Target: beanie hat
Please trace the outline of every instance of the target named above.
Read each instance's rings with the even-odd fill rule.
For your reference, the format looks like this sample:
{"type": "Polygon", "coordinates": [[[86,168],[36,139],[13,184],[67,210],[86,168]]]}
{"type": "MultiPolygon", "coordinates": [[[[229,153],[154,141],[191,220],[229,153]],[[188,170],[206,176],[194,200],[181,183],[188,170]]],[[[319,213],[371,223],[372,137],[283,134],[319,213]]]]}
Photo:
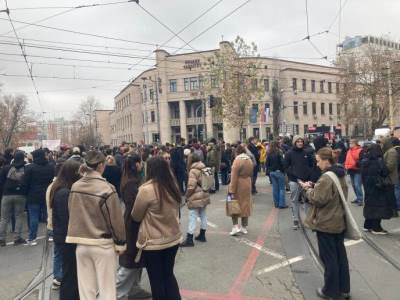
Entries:
{"type": "Polygon", "coordinates": [[[303,137],[299,135],[295,135],[293,138],[292,143],[294,144],[300,139],[304,141],[304,138],[303,137]]]}

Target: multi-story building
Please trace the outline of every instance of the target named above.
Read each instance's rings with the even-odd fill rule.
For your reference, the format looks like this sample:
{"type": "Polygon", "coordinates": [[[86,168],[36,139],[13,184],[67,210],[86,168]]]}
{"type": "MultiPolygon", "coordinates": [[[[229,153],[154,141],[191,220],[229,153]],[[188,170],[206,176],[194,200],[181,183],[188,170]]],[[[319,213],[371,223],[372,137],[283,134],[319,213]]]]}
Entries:
{"type": "MultiPolygon", "coordinates": [[[[174,55],[160,49],[156,51],[156,67],[145,71],[138,76],[115,97],[115,111],[111,114],[112,144],[117,145],[123,141],[152,143],[160,141],[163,143],[176,141],[183,138],[187,141],[193,138],[203,139],[212,137],[221,138],[228,142],[238,141],[240,135],[239,129],[224,125],[222,118],[214,114],[206,100],[209,96],[203,86],[203,80],[207,73],[205,66],[216,52],[225,50],[234,51],[229,42],[220,42],[220,49],[174,55]]],[[[281,102],[281,134],[302,134],[320,131],[328,132],[334,130],[339,134],[342,126],[338,116],[340,111],[338,94],[340,90],[339,77],[339,70],[334,67],[263,57],[251,58],[257,60],[262,65],[257,85],[262,86],[265,92],[263,97],[252,102],[248,109],[253,112],[266,111],[271,113],[264,118],[251,116],[242,132],[242,138],[253,136],[264,138],[272,137],[272,86],[275,80],[278,85],[281,102]]]]}
{"type": "Polygon", "coordinates": [[[111,131],[110,120],[110,116],[113,111],[114,110],[95,110],[94,112],[95,132],[95,136],[98,137],[99,141],[101,145],[111,145],[111,131]]]}

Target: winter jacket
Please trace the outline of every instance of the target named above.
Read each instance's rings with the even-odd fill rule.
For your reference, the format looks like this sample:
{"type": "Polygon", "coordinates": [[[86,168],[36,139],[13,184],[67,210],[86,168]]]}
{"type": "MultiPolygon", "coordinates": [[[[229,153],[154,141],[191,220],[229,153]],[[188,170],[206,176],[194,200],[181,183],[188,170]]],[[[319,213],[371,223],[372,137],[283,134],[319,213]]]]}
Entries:
{"type": "Polygon", "coordinates": [[[110,185],[97,171],[88,171],[81,179],[74,183],[71,189],[69,203],[69,218],[68,233],[66,241],[68,243],[105,246],[114,245],[116,250],[123,251],[126,249],[126,237],[121,206],[114,186],[110,185]]]}
{"type": "Polygon", "coordinates": [[[187,189],[186,193],[187,205],[189,209],[202,208],[210,204],[210,197],[209,193],[204,191],[201,187],[201,170],[207,167],[201,162],[197,162],[192,165],[189,174],[187,189]]]}
{"type": "Polygon", "coordinates": [[[131,215],[136,222],[140,222],[137,244],[136,244],[139,249],[148,250],[161,250],[175,246],[181,243],[182,234],[180,230],[179,219],[179,204],[176,200],[169,196],[165,199],[159,199],[157,195],[155,183],[149,181],[139,187],[139,192],[136,198],[131,215]]]}
{"type": "Polygon", "coordinates": [[[53,180],[55,169],[50,165],[46,159],[34,159],[33,163],[26,166],[25,173],[23,181],[23,185],[26,192],[27,198],[27,203],[36,204],[45,203],[45,197],[47,188],[53,180]]]}
{"type": "Polygon", "coordinates": [[[120,189],[121,175],[121,169],[116,165],[106,165],[106,166],[102,175],[102,177],[106,179],[107,181],[108,182],[114,186],[116,190],[119,197],[121,197],[120,189]]]}
{"type": "Polygon", "coordinates": [[[393,199],[390,198],[386,186],[382,184],[384,179],[389,175],[389,171],[382,157],[366,157],[361,162],[361,173],[365,196],[364,203],[363,214],[366,219],[389,219],[393,216],[392,203],[393,199]]]}
{"type": "Polygon", "coordinates": [[[121,170],[124,164],[124,157],[122,153],[121,152],[117,152],[114,157],[116,162],[116,164],[121,170]]]}
{"type": "Polygon", "coordinates": [[[268,154],[267,160],[266,163],[266,168],[268,173],[278,171],[284,172],[284,162],[283,153],[279,152],[277,153],[272,153],[268,154]]]}
{"type": "Polygon", "coordinates": [[[230,150],[225,150],[222,152],[221,159],[221,168],[220,166],[221,171],[230,172],[231,168],[232,154],[230,150]]]}
{"type": "MultiPolygon", "coordinates": [[[[312,207],[308,215],[305,223],[310,229],[322,232],[335,234],[337,233],[341,233],[346,229],[345,218],[345,212],[343,207],[338,189],[332,179],[328,175],[323,174],[312,189],[307,189],[306,195],[312,207]]],[[[348,190],[345,178],[345,170],[339,165],[335,165],[326,171],[332,171],[338,177],[346,199],[348,190]]]]}
{"type": "Polygon", "coordinates": [[[76,154],[77,155],[73,155],[67,160],[74,160],[82,164],[86,162],[85,161],[80,155],[76,154]]]}
{"type": "Polygon", "coordinates": [[[184,156],[184,151],[183,147],[179,146],[177,147],[171,151],[171,167],[174,173],[177,178],[182,176],[182,175],[186,174],[186,166],[184,156]]]}
{"type": "Polygon", "coordinates": [[[53,238],[56,243],[65,243],[66,235],[67,237],[69,218],[68,203],[70,192],[69,188],[61,188],[54,193],[52,210],[53,238]]]}
{"type": "Polygon", "coordinates": [[[284,163],[285,171],[287,174],[290,181],[295,182],[299,179],[303,181],[306,181],[310,179],[314,162],[313,156],[309,156],[304,149],[294,146],[292,149],[287,152],[284,159],[284,163]]]}
{"type": "Polygon", "coordinates": [[[344,163],[346,170],[355,172],[359,172],[360,154],[362,150],[363,149],[359,146],[355,146],[355,147],[350,148],[347,152],[345,163],[344,163]]]}
{"type": "Polygon", "coordinates": [[[121,191],[121,196],[125,206],[124,218],[126,234],[127,249],[125,253],[119,257],[119,264],[126,268],[136,268],[144,266],[142,261],[136,263],[135,259],[138,252],[136,245],[140,223],[136,222],[131,218],[131,214],[138,192],[141,179],[138,179],[133,177],[128,179],[127,183],[121,191]]]}
{"type": "Polygon", "coordinates": [[[262,144],[259,145],[260,151],[259,150],[260,156],[260,163],[262,164],[266,163],[267,157],[267,151],[266,147],[262,144]]]}
{"type": "Polygon", "coordinates": [[[17,165],[13,164],[12,165],[8,165],[2,168],[0,174],[0,186],[3,186],[3,190],[2,194],[3,196],[12,195],[25,195],[26,193],[25,188],[23,184],[23,178],[19,181],[8,178],[8,175],[11,169],[12,168],[16,168],[17,172],[21,172],[21,171],[25,172],[25,163],[22,163],[17,165]]]}
{"type": "Polygon", "coordinates": [[[255,145],[251,143],[249,143],[249,145],[247,147],[253,155],[255,159],[257,167],[260,163],[260,153],[256,145],[255,145]]]}
{"type": "Polygon", "coordinates": [[[206,166],[208,167],[212,167],[216,168],[219,166],[218,155],[219,155],[218,152],[217,145],[216,145],[213,143],[209,143],[209,149],[207,153],[206,160],[206,166]]]}
{"type": "Polygon", "coordinates": [[[395,185],[399,182],[398,165],[398,154],[396,150],[393,146],[390,138],[389,138],[384,141],[383,146],[384,160],[389,172],[388,176],[390,180],[391,184],[395,185]]]}

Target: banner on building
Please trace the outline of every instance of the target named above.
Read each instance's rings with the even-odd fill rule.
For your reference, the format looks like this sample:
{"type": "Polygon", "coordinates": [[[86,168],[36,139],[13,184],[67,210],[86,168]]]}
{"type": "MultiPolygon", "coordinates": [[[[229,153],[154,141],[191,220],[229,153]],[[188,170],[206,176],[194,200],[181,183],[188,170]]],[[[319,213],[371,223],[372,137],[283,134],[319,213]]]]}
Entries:
{"type": "Polygon", "coordinates": [[[250,111],[250,123],[257,123],[257,117],[258,111],[258,107],[252,107],[250,111]]]}

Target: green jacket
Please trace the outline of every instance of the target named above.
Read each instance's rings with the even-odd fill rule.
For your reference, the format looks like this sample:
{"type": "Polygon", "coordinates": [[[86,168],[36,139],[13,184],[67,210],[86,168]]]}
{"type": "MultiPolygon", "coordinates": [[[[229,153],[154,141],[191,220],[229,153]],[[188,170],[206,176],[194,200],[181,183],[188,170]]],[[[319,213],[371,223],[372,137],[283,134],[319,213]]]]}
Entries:
{"type": "Polygon", "coordinates": [[[390,138],[384,140],[383,147],[384,156],[384,160],[385,164],[389,171],[389,173],[388,177],[390,180],[391,184],[397,184],[399,180],[398,167],[398,154],[396,150],[393,146],[390,138]]]}
{"type": "Polygon", "coordinates": [[[218,170],[220,163],[220,154],[217,152],[220,152],[217,146],[213,143],[209,143],[208,145],[209,149],[207,153],[206,160],[206,166],[209,167],[213,167],[217,169],[218,170]]]}

